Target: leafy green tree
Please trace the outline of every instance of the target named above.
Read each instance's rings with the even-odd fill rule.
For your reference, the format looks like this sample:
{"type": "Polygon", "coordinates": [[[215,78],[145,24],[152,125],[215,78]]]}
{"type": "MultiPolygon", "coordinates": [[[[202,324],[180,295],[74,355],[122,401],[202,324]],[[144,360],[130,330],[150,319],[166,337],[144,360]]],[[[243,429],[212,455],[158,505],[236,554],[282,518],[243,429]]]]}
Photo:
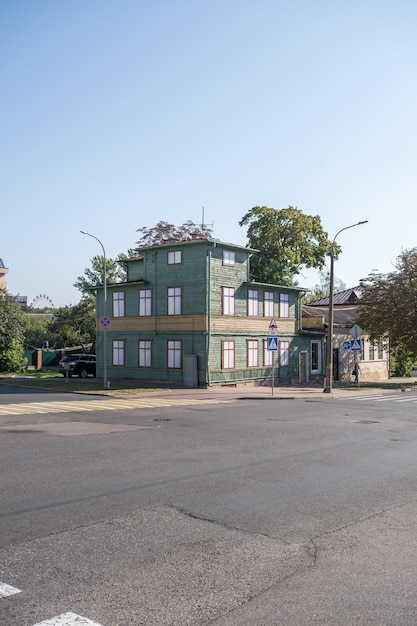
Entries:
{"type": "Polygon", "coordinates": [[[23,350],[23,345],[25,332],[24,315],[15,298],[9,294],[3,288],[0,291],[0,371],[19,371],[24,367],[23,350]]]}
{"type": "Polygon", "coordinates": [[[176,226],[172,224],[163,221],[159,221],[154,227],[150,228],[142,227],[136,231],[142,235],[137,243],[139,249],[142,247],[172,243],[197,239],[204,239],[212,237],[212,229],[208,226],[203,224],[199,225],[191,221],[187,221],[180,226],[176,226]]]}
{"type": "Polygon", "coordinates": [[[48,338],[50,348],[57,349],[69,346],[82,346],[83,350],[87,352],[94,352],[96,323],[95,306],[95,296],[89,295],[82,298],[77,305],[62,307],[56,310],[53,321],[49,323],[48,332],[48,338]]]}
{"type": "MultiPolygon", "coordinates": [[[[85,268],[83,276],[79,276],[73,286],[84,294],[90,293],[91,288],[104,285],[104,255],[96,255],[91,260],[91,268],[85,268]]],[[[106,258],[106,280],[108,284],[123,282],[126,278],[126,272],[122,261],[136,254],[133,249],[129,249],[127,254],[120,253],[116,259],[106,258]]]]}
{"type": "MultiPolygon", "coordinates": [[[[332,244],[322,226],[320,217],[305,215],[301,210],[290,206],[285,209],[277,210],[273,208],[256,206],[248,211],[238,224],[247,227],[248,246],[260,251],[251,258],[251,278],[256,281],[291,286],[294,278],[300,271],[302,267],[320,269],[324,267],[326,258],[331,252],[332,244]]],[[[339,254],[341,249],[336,243],[334,251],[335,259],[339,254]]]]}
{"type": "Polygon", "coordinates": [[[359,305],[359,315],[358,324],[368,333],[371,340],[376,340],[382,337],[389,337],[390,345],[403,361],[417,358],[417,247],[402,252],[398,257],[395,266],[397,270],[385,275],[378,274],[369,276],[367,280],[369,285],[364,294],[359,305]]]}
{"type": "Polygon", "coordinates": [[[28,348],[41,348],[45,341],[49,339],[48,335],[49,331],[50,319],[41,317],[38,315],[28,313],[24,316],[25,334],[24,344],[28,348]]]}

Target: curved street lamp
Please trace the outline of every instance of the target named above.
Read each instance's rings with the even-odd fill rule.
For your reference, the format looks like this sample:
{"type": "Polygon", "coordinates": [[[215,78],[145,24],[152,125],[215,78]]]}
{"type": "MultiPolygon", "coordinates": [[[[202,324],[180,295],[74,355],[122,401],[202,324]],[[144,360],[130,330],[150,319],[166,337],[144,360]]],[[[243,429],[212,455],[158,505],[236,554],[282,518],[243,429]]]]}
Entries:
{"type": "MultiPolygon", "coordinates": [[[[103,315],[106,315],[107,311],[107,278],[106,259],[106,255],[104,247],[100,239],[84,230],[79,231],[85,235],[89,236],[96,240],[100,245],[103,251],[104,265],[103,279],[104,309],[103,315]]],[[[104,325],[103,332],[103,388],[107,389],[108,385],[107,378],[107,345],[106,328],[104,325]]]]}
{"type": "Polygon", "coordinates": [[[343,228],[337,232],[333,240],[330,255],[331,260],[330,265],[330,275],[329,298],[329,310],[328,327],[326,351],[326,381],[324,391],[326,393],[331,393],[332,389],[333,369],[333,314],[334,282],[334,251],[336,239],[339,234],[345,230],[367,223],[368,223],[368,220],[364,220],[343,228]]]}

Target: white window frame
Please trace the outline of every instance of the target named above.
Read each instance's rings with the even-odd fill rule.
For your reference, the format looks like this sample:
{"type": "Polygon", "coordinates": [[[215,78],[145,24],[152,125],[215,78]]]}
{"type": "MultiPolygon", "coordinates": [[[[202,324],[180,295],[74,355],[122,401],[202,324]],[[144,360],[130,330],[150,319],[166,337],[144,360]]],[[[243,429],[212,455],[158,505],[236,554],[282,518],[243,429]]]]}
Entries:
{"type": "Polygon", "coordinates": [[[266,291],[264,293],[264,317],[274,318],[274,292],[266,291]]]}
{"type": "Polygon", "coordinates": [[[279,317],[282,318],[289,318],[289,294],[285,293],[280,293],[279,306],[279,317]]]}
{"type": "Polygon", "coordinates": [[[235,252],[233,251],[227,250],[223,250],[223,265],[228,266],[234,266],[235,264],[235,252]]]}
{"type": "Polygon", "coordinates": [[[223,286],[222,289],[222,315],[235,315],[235,288],[231,287],[227,287],[223,286]]]}
{"type": "Polygon", "coordinates": [[[182,250],[177,250],[173,251],[168,251],[167,256],[167,264],[170,265],[177,265],[182,264],[182,250]]]}
{"type": "Polygon", "coordinates": [[[126,296],[125,291],[114,291],[112,294],[112,305],[113,317],[125,317],[125,300],[126,296]]]}
{"type": "Polygon", "coordinates": [[[268,340],[264,340],[264,366],[268,367],[272,367],[273,363],[274,353],[274,351],[268,350],[268,340]]]}
{"type": "Polygon", "coordinates": [[[182,340],[167,340],[167,365],[168,369],[181,369],[182,363],[182,340]]]}
{"type": "Polygon", "coordinates": [[[125,366],[125,340],[112,340],[112,366],[125,366]]]}
{"type": "Polygon", "coordinates": [[[138,367],[143,368],[148,368],[152,367],[152,340],[139,340],[138,345],[138,367]]]}
{"type": "Polygon", "coordinates": [[[235,369],[235,341],[231,340],[223,340],[222,343],[222,369],[235,369]]]}
{"type": "Polygon", "coordinates": [[[259,345],[258,340],[247,340],[247,367],[258,367],[259,363],[259,345]]]}
{"type": "Polygon", "coordinates": [[[182,315],[182,287],[167,287],[167,315],[182,315]]]}
{"type": "Polygon", "coordinates": [[[279,363],[280,367],[282,367],[289,366],[289,362],[290,342],[287,340],[280,340],[279,343],[279,363]]]}
{"type": "Polygon", "coordinates": [[[152,316],[152,289],[139,289],[139,297],[138,312],[139,316],[152,316]]]}
{"type": "Polygon", "coordinates": [[[258,317],[259,315],[259,294],[258,290],[253,289],[249,289],[248,292],[248,316],[253,317],[258,317]]]}

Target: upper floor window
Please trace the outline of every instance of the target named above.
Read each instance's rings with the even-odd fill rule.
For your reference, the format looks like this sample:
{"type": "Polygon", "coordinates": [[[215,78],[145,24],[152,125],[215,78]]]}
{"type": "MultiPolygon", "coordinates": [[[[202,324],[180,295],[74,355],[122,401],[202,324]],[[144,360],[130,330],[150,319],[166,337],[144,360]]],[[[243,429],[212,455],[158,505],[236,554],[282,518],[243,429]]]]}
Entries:
{"type": "Polygon", "coordinates": [[[152,289],[140,289],[139,292],[139,316],[151,316],[152,312],[152,289]]]}
{"type": "Polygon", "coordinates": [[[124,366],[125,362],[125,342],[122,340],[114,340],[112,343],[112,366],[124,366]]]}
{"type": "Polygon", "coordinates": [[[280,293],[279,313],[279,317],[284,318],[288,318],[289,316],[289,298],[288,294],[284,293],[280,293]]]}
{"type": "Polygon", "coordinates": [[[247,345],[247,363],[248,367],[257,367],[258,365],[258,340],[248,340],[247,345]]]}
{"type": "Polygon", "coordinates": [[[223,315],[235,315],[235,289],[231,287],[222,287],[222,311],[223,315]]]}
{"type": "Polygon", "coordinates": [[[248,292],[248,316],[258,316],[259,312],[258,295],[258,290],[253,290],[249,289],[248,292]]]}
{"type": "Polygon", "coordinates": [[[281,341],[283,340],[279,341],[279,365],[282,366],[288,366],[289,364],[289,341],[281,341]]]}
{"type": "Polygon", "coordinates": [[[269,317],[273,318],[274,316],[274,293],[272,292],[265,292],[264,295],[264,317],[269,317]]]}
{"type": "Polygon", "coordinates": [[[182,311],[182,287],[168,287],[167,299],[168,305],[167,309],[168,315],[181,315],[182,311]]]}
{"type": "Polygon", "coordinates": [[[113,313],[113,317],[125,317],[125,291],[117,291],[112,293],[113,313]]]}
{"type": "Polygon", "coordinates": [[[148,340],[139,340],[138,349],[138,367],[151,367],[152,361],[152,341],[148,340]]]}
{"type": "Polygon", "coordinates": [[[223,250],[223,265],[235,266],[235,251],[223,250]]]}
{"type": "Polygon", "coordinates": [[[173,369],[180,369],[181,367],[182,344],[181,340],[170,340],[167,344],[167,362],[168,368],[173,369]]]}
{"type": "Polygon", "coordinates": [[[368,347],[369,355],[369,360],[374,360],[375,358],[375,345],[373,341],[369,341],[368,347]]]}
{"type": "Polygon", "coordinates": [[[222,341],[222,369],[234,369],[235,365],[235,343],[232,339],[232,341],[222,341]]]}
{"type": "Polygon", "coordinates": [[[181,264],[182,262],[182,252],[181,250],[177,250],[175,251],[169,251],[167,254],[167,263],[168,265],[181,264]]]}

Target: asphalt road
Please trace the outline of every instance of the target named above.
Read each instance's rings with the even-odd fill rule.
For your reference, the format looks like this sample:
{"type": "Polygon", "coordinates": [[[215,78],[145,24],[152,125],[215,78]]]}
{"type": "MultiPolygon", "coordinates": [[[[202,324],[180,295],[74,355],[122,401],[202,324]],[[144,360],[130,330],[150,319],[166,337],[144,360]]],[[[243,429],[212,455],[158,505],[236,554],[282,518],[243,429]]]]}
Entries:
{"type": "Polygon", "coordinates": [[[0,625],[5,626],[32,626],[36,624],[97,624],[101,626],[214,624],[223,626],[341,624],[415,625],[417,621],[417,521],[417,396],[406,394],[363,399],[255,400],[163,406],[163,400],[149,408],[133,408],[128,402],[54,394],[17,394],[3,388],[0,404],[65,402],[65,412],[57,409],[0,416],[0,625]],[[7,585],[19,591],[9,596],[7,585]]]}

